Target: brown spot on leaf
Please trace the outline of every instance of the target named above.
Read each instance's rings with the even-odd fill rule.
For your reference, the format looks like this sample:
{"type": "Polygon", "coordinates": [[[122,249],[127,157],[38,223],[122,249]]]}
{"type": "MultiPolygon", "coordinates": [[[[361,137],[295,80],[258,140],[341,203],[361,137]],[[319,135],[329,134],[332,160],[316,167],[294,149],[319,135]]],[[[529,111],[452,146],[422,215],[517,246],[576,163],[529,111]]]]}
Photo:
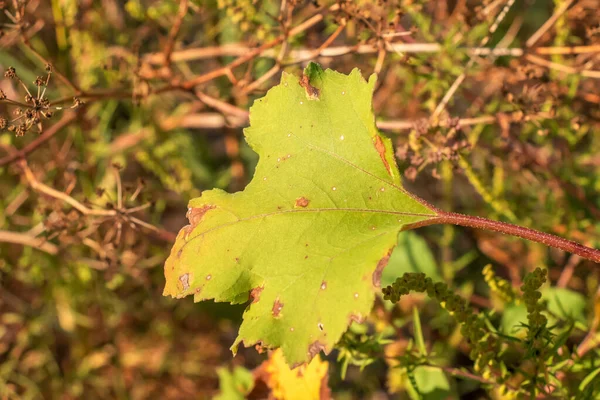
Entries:
{"type": "Polygon", "coordinates": [[[321,343],[317,340],[309,345],[308,352],[309,358],[311,359],[318,355],[321,350],[326,350],[326,349],[325,345],[321,343]]]}
{"type": "Polygon", "coordinates": [[[392,174],[391,168],[385,154],[385,146],[383,142],[383,141],[379,135],[375,135],[375,142],[374,144],[376,149],[380,156],[389,175],[391,176],[392,174]]]}
{"type": "Polygon", "coordinates": [[[188,289],[189,289],[189,283],[190,275],[189,273],[185,273],[179,277],[179,281],[181,282],[184,291],[188,289]]]}
{"type": "Polygon", "coordinates": [[[252,304],[257,303],[260,299],[260,295],[264,288],[264,286],[259,286],[255,288],[254,288],[250,291],[249,298],[250,299],[252,304]]]}
{"type": "Polygon", "coordinates": [[[296,207],[300,207],[304,208],[308,206],[310,202],[309,200],[304,197],[299,197],[301,198],[296,199],[295,204],[296,207]]]}
{"type": "Polygon", "coordinates": [[[279,317],[284,304],[280,302],[279,297],[275,300],[275,301],[272,308],[272,313],[273,317],[279,317]]]}
{"type": "Polygon", "coordinates": [[[393,248],[392,248],[390,249],[389,249],[385,256],[380,259],[374,272],[373,271],[372,279],[373,285],[376,287],[380,287],[381,283],[381,279],[382,273],[384,269],[387,265],[389,261],[393,248]]]}
{"type": "Polygon", "coordinates": [[[319,98],[320,93],[319,89],[316,88],[310,84],[310,80],[308,76],[307,75],[303,75],[299,82],[300,86],[301,86],[305,89],[307,98],[310,100],[318,100],[319,98]]]}
{"type": "Polygon", "coordinates": [[[189,225],[183,228],[185,233],[186,237],[190,234],[201,221],[207,211],[215,208],[215,205],[204,205],[200,207],[190,207],[187,212],[186,215],[189,221],[189,225]]]}

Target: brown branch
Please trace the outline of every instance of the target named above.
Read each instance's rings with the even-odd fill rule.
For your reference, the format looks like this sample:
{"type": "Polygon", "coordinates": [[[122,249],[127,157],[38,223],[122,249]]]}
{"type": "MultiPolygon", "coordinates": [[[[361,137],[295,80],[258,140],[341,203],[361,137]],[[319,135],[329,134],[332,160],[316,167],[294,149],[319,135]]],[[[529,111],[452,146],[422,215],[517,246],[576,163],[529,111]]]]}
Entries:
{"type": "Polygon", "coordinates": [[[323,54],[323,53],[333,42],[343,31],[345,28],[345,24],[341,24],[336,30],[315,50],[311,50],[309,54],[303,58],[294,57],[293,63],[305,62],[316,58],[323,54]]]}
{"type": "Polygon", "coordinates": [[[143,221],[127,213],[128,209],[108,209],[92,209],[86,206],[67,194],[56,190],[48,186],[41,182],[39,182],[27,164],[25,160],[20,160],[19,165],[23,171],[26,179],[31,187],[36,191],[47,195],[58,200],[60,200],[68,204],[84,215],[96,217],[105,217],[114,218],[122,214],[125,219],[131,222],[154,232],[158,238],[168,242],[174,242],[176,237],[175,234],[162,229],[143,221]]]}
{"type": "MultiPolygon", "coordinates": [[[[362,44],[360,45],[330,46],[321,50],[304,48],[292,49],[286,59],[286,65],[290,65],[320,57],[339,57],[350,53],[361,54],[376,54],[380,48],[374,44],[362,44]]],[[[243,44],[233,43],[220,46],[212,46],[200,48],[192,48],[175,51],[171,54],[173,62],[184,61],[192,61],[227,56],[239,57],[246,54],[254,49],[243,44]]],[[[443,46],[437,43],[391,43],[387,42],[385,46],[386,51],[397,53],[438,53],[444,50],[443,46]]],[[[563,46],[537,47],[533,49],[528,49],[527,52],[541,55],[558,54],[584,54],[600,52],[600,45],[589,45],[587,46],[563,46]]],[[[497,56],[521,57],[526,53],[523,49],[515,47],[499,47],[494,48],[484,47],[459,47],[457,51],[465,52],[471,55],[480,56],[492,55],[497,56]]],[[[143,62],[153,65],[159,65],[163,63],[163,53],[151,53],[144,56],[143,62]]],[[[277,54],[272,48],[261,53],[260,57],[276,58],[277,54]]]]}
{"type": "Polygon", "coordinates": [[[195,94],[200,101],[210,107],[221,112],[225,115],[233,116],[244,121],[247,121],[249,117],[249,112],[246,110],[237,107],[231,104],[207,95],[202,92],[198,90],[195,90],[195,94]]]}
{"type": "Polygon", "coordinates": [[[27,145],[22,149],[0,159],[0,167],[9,164],[18,159],[23,158],[33,152],[57,133],[76,119],[76,113],[72,112],[66,112],[60,120],[50,127],[44,130],[44,132],[33,141],[27,145]]]}
{"type": "Polygon", "coordinates": [[[171,63],[171,56],[174,48],[175,40],[179,32],[184,18],[187,13],[188,7],[188,0],[180,0],[179,9],[177,14],[176,19],[171,28],[164,50],[164,56],[163,60],[166,67],[169,67],[171,63]]]}
{"type": "Polygon", "coordinates": [[[23,171],[26,179],[31,187],[35,190],[62,201],[70,205],[84,215],[111,217],[117,216],[117,210],[97,210],[91,209],[76,200],[72,197],[62,192],[56,190],[38,181],[32,171],[23,159],[19,164],[23,171]]]}
{"type": "Polygon", "coordinates": [[[16,244],[27,246],[31,247],[44,252],[51,255],[56,255],[59,250],[58,246],[44,240],[44,238],[38,238],[22,233],[12,232],[8,231],[0,230],[0,242],[16,244]]]}
{"type": "MultiPolygon", "coordinates": [[[[241,65],[263,53],[266,50],[273,48],[289,38],[293,37],[323,20],[324,16],[321,12],[293,28],[286,34],[281,35],[271,41],[251,50],[243,56],[239,57],[228,65],[206,73],[184,82],[180,84],[174,84],[171,86],[176,86],[188,90],[196,86],[214,79],[225,75],[234,68],[241,65]]],[[[329,11],[337,10],[340,6],[334,5],[328,8],[329,11]]]]}
{"type": "Polygon", "coordinates": [[[591,78],[600,79],[600,71],[596,70],[579,69],[574,67],[568,66],[550,61],[538,56],[529,54],[525,56],[525,59],[537,65],[563,72],[569,74],[577,74],[582,76],[591,78]]]}

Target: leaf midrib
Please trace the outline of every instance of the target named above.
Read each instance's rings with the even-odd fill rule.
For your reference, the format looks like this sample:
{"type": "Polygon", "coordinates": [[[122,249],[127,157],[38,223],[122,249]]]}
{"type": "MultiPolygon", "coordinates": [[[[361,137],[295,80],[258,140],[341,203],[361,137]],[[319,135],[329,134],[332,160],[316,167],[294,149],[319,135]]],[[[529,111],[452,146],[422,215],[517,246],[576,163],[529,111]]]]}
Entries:
{"type": "MultiPolygon", "coordinates": [[[[181,248],[181,250],[195,239],[217,230],[240,223],[273,216],[277,216],[286,214],[303,213],[333,212],[337,211],[365,213],[374,213],[392,215],[397,215],[419,217],[435,217],[436,214],[415,213],[389,210],[350,208],[314,208],[312,209],[298,209],[280,210],[267,213],[253,215],[249,217],[239,219],[212,228],[194,236],[185,242],[181,248]]],[[[207,213],[211,213],[210,209],[207,213]]]]}

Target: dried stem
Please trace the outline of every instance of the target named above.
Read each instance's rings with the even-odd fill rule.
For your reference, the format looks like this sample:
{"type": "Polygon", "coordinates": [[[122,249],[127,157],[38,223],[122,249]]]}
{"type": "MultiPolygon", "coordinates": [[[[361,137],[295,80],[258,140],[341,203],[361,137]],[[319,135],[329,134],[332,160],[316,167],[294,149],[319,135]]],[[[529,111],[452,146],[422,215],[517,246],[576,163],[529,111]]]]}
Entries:
{"type": "Polygon", "coordinates": [[[179,5],[179,9],[177,14],[176,19],[172,26],[164,50],[164,66],[169,67],[171,63],[171,56],[174,48],[175,40],[179,32],[184,18],[187,13],[188,7],[188,0],[181,0],[179,5]]]}
{"type": "Polygon", "coordinates": [[[535,45],[539,40],[555,23],[567,10],[570,7],[574,0],[568,0],[563,3],[547,21],[526,41],[526,47],[531,47],[535,45]]]}
{"type": "Polygon", "coordinates": [[[56,255],[59,250],[57,246],[51,243],[46,241],[42,238],[37,238],[27,234],[0,230],[0,242],[17,244],[32,247],[51,255],[56,255]]]}

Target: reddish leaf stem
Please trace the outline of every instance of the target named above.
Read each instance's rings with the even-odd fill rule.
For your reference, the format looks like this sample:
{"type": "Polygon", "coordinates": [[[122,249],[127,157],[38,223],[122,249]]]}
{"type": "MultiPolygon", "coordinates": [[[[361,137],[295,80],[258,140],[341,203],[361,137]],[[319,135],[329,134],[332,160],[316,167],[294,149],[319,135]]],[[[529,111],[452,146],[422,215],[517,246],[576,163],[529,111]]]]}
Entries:
{"type": "Polygon", "coordinates": [[[561,237],[512,224],[479,217],[444,211],[436,209],[438,216],[434,218],[410,225],[407,225],[405,229],[411,229],[436,224],[449,224],[474,228],[498,232],[540,243],[566,251],[600,264],[600,250],[591,248],[561,237]]]}

